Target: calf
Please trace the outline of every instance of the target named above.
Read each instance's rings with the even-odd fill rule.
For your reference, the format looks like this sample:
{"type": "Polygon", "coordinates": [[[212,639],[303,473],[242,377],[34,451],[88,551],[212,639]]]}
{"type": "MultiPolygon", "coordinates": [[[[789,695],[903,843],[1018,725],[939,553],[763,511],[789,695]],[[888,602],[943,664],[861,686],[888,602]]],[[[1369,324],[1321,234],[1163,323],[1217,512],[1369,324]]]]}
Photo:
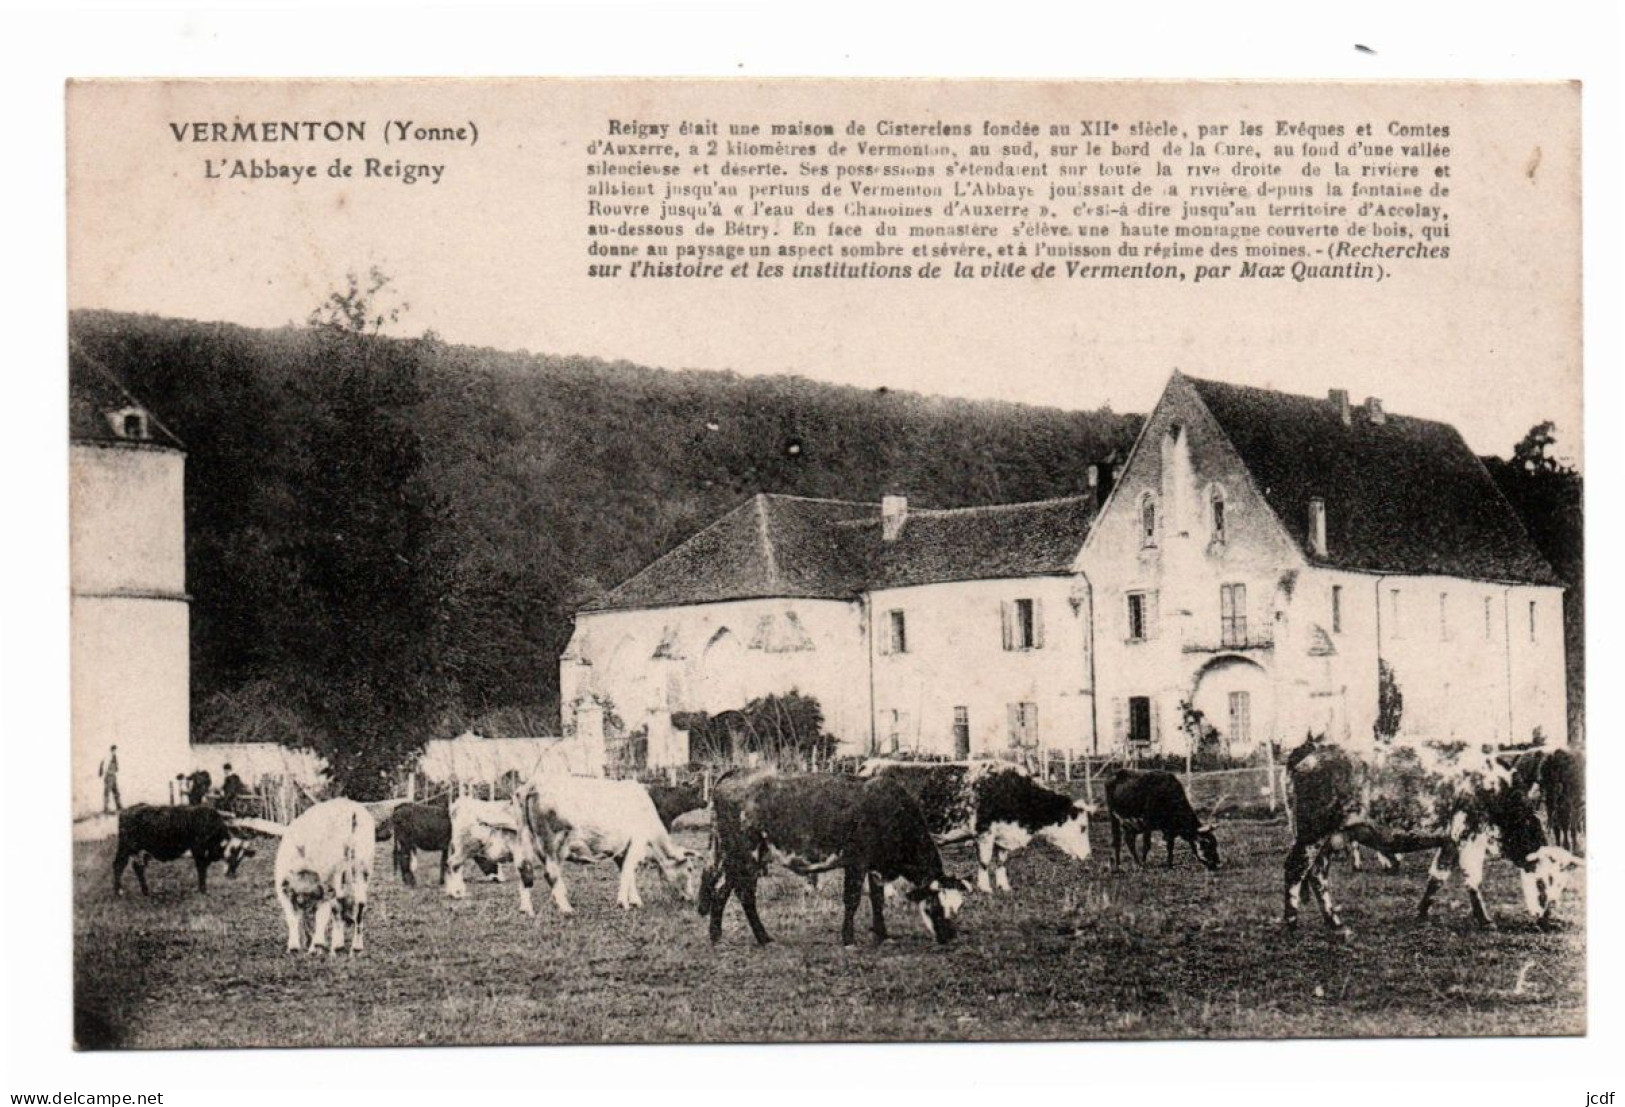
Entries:
{"type": "Polygon", "coordinates": [[[864,764],[859,776],[895,781],[918,801],[930,830],[940,846],[975,839],[978,857],[977,888],[984,892],[1011,890],[1006,868],[1007,858],[1039,836],[1079,862],[1091,857],[1088,820],[1091,807],[1035,782],[1017,766],[991,760],[940,763],[872,760],[864,764]]]}
{"type": "Polygon", "coordinates": [[[376,835],[375,820],[363,805],[347,799],[332,799],[311,807],[289,825],[278,848],[275,869],[275,890],[288,930],[287,950],[294,952],[307,949],[314,954],[325,946],[331,954],[347,943],[353,955],[364,950],[365,916],[376,835]]]}
{"type": "Polygon", "coordinates": [[[1542,760],[1539,772],[1539,783],[1547,817],[1547,826],[1557,845],[1574,852],[1582,851],[1585,826],[1584,765],[1582,756],[1566,749],[1556,749],[1542,760]]]}
{"type": "Polygon", "coordinates": [[[461,899],[467,894],[462,870],[466,862],[473,861],[488,879],[501,883],[500,862],[518,863],[519,827],[513,805],[507,802],[481,800],[469,797],[462,797],[452,802],[449,812],[448,844],[443,855],[442,882],[446,896],[461,899]]]}
{"type": "Polygon", "coordinates": [[[883,942],[888,936],[883,918],[884,885],[901,877],[913,886],[908,898],[920,904],[922,917],[938,943],[954,938],[953,919],[961,907],[964,883],[946,874],[920,806],[905,788],[889,777],[865,780],[828,774],[780,775],[770,770],[725,775],[714,788],[713,858],[700,887],[700,914],[709,916],[709,937],[719,941],[727,898],[735,892],[757,943],[771,942],[756,908],[756,883],[771,858],[803,877],[838,868],[844,870],[842,945],[854,943],[854,920],[867,881],[875,939],[883,942]]]}
{"type": "Polygon", "coordinates": [[[645,860],[654,860],[667,882],[685,899],[693,897],[694,854],[672,842],[645,788],[637,782],[543,774],[521,787],[512,800],[518,829],[521,911],[534,915],[531,893],[535,866],[541,867],[560,915],[573,913],[563,876],[563,862],[591,863],[613,859],[621,869],[617,904],[625,909],[643,906],[636,879],[637,867],[645,860]]]}
{"type": "Polygon", "coordinates": [[[227,877],[234,878],[241,861],[255,853],[245,833],[237,830],[229,817],[212,808],[200,806],[171,807],[140,804],[124,809],[119,814],[117,848],[113,864],[114,895],[122,895],[122,877],[126,866],[132,864],[143,895],[151,894],[145,877],[147,864],[154,860],[169,862],[189,853],[196,866],[198,892],[206,894],[206,876],[209,866],[217,861],[225,861],[227,877]]]}
{"type": "Polygon", "coordinates": [[[1296,837],[1284,867],[1284,923],[1296,926],[1302,886],[1308,884],[1329,927],[1343,928],[1325,881],[1333,853],[1353,841],[1389,856],[1430,849],[1436,851],[1417,913],[1425,917],[1437,892],[1454,868],[1460,868],[1475,921],[1486,927],[1494,925],[1480,894],[1485,862],[1493,849],[1520,868],[1526,909],[1543,926],[1549,926],[1577,861],[1565,848],[1549,845],[1530,798],[1495,761],[1458,748],[1402,747],[1364,757],[1337,744],[1311,738],[1288,757],[1289,799],[1296,837]]]}
{"type": "Polygon", "coordinates": [[[1122,840],[1126,834],[1131,855],[1142,868],[1146,863],[1153,833],[1162,832],[1167,849],[1167,864],[1172,868],[1176,842],[1181,839],[1189,842],[1193,855],[1210,870],[1218,869],[1220,861],[1216,837],[1211,826],[1198,818],[1179,779],[1170,772],[1124,769],[1118,771],[1106,785],[1106,801],[1113,834],[1113,868],[1120,868],[1122,840]]]}

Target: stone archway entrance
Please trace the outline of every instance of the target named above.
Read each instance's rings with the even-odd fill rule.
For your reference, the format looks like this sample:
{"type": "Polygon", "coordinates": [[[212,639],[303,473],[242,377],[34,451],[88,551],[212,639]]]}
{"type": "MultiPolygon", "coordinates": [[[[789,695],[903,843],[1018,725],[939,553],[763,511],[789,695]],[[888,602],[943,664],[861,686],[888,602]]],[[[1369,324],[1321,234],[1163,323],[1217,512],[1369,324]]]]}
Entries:
{"type": "Polygon", "coordinates": [[[1229,654],[1214,659],[1198,670],[1191,704],[1203,714],[1206,723],[1218,731],[1225,749],[1233,754],[1246,753],[1261,743],[1276,739],[1276,704],[1273,686],[1265,669],[1254,660],[1229,654]]]}

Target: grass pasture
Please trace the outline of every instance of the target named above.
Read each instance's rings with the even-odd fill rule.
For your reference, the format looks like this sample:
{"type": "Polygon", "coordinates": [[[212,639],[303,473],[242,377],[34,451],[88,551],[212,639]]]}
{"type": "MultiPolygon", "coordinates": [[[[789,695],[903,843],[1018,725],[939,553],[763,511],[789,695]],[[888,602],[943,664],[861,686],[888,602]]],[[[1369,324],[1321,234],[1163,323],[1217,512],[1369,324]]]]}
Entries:
{"type": "MultiPolygon", "coordinates": [[[[271,884],[273,842],[231,882],[214,869],[208,897],[197,896],[189,860],[148,869],[154,895],[144,900],[128,873],[125,899],[111,896],[112,841],[75,844],[75,1038],[82,1049],[698,1041],[1055,1039],[1403,1035],[1583,1034],[1585,1026],[1583,899],[1566,899],[1559,933],[1538,932],[1523,916],[1514,869],[1492,861],[1486,891],[1501,928],[1481,933],[1471,923],[1458,881],[1453,881],[1425,923],[1411,917],[1427,866],[1418,856],[1397,873],[1333,869],[1333,890],[1354,937],[1346,943],[1323,929],[1307,896],[1301,933],[1280,929],[1279,874],[1288,843],[1284,825],[1234,822],[1219,828],[1226,867],[1209,875],[1186,852],[1166,871],[1156,850],[1148,871],[1109,872],[1103,828],[1096,825],[1096,860],[1081,868],[1040,844],[1020,853],[1010,866],[1014,895],[969,898],[955,945],[937,948],[906,904],[894,900],[887,911],[893,940],[877,948],[863,931],[851,952],[839,946],[839,877],[827,877],[813,899],[783,872],[762,883],[761,912],[776,944],[755,949],[736,903],[729,903],[723,942],[712,948],[701,919],[647,867],[639,877],[647,908],[626,914],[614,907],[614,866],[573,867],[568,874],[576,916],[561,920],[539,886],[535,921],[519,916],[514,886],[470,882],[468,900],[447,901],[429,874],[415,890],[400,885],[381,843],[371,890],[367,950],[358,958],[290,955],[271,884]]],[[[953,850],[944,858],[955,873],[972,870],[969,851],[953,850]]]]}

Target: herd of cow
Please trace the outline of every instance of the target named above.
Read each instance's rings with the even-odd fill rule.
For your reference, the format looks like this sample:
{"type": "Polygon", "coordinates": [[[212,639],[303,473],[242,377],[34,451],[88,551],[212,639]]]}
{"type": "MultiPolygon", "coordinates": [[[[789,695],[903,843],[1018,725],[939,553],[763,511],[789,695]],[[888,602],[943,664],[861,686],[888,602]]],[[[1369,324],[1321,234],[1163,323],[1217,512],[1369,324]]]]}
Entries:
{"type": "MultiPolygon", "coordinates": [[[[974,842],[977,888],[987,894],[1010,890],[1007,858],[1038,837],[1080,862],[1090,859],[1090,805],[1047,787],[1014,766],[998,761],[934,762],[871,760],[857,775],[780,773],[770,769],[735,770],[719,777],[708,798],[696,788],[541,774],[500,803],[468,797],[395,806],[380,820],[365,805],[343,798],[318,803],[285,827],[202,807],[132,807],[121,814],[113,874],[115,895],[131,863],[144,893],[146,864],[191,854],[202,893],[209,865],[221,860],[232,877],[259,837],[279,837],[273,880],[292,950],[363,950],[368,890],[377,843],[390,838],[401,881],[412,886],[419,852],[439,852],[445,895],[466,897],[463,868],[472,862],[487,879],[502,881],[502,865],[518,870],[520,910],[534,915],[531,893],[539,869],[560,915],[573,913],[565,881],[566,864],[614,860],[620,868],[618,906],[640,907],[637,870],[649,860],[683,899],[696,901],[714,942],[720,939],[726,904],[735,896],[757,943],[771,941],[757,909],[757,882],[773,862],[810,881],[838,869],[844,874],[841,943],[853,944],[855,917],[867,890],[876,941],[887,939],[884,902],[900,888],[937,942],[950,942],[969,884],[945,870],[940,847],[974,842]],[[676,844],[670,833],[678,817],[709,808],[710,857],[676,844]]],[[[1364,845],[1391,864],[1404,852],[1435,851],[1418,912],[1425,915],[1442,882],[1459,868],[1476,921],[1492,923],[1480,890],[1486,858],[1497,853],[1520,869],[1526,909],[1542,927],[1553,925],[1584,832],[1580,759],[1567,751],[1536,752],[1513,761],[1465,748],[1411,747],[1362,751],[1312,737],[1287,758],[1289,815],[1294,837],[1284,872],[1284,923],[1295,926],[1303,886],[1310,888],[1329,927],[1343,928],[1326,881],[1334,858],[1364,845]]],[[[1124,845],[1143,868],[1155,833],[1164,835],[1169,866],[1181,841],[1209,871],[1220,868],[1219,844],[1212,824],[1199,818],[1177,776],[1124,768],[1108,779],[1105,794],[1116,868],[1124,845]]]]}

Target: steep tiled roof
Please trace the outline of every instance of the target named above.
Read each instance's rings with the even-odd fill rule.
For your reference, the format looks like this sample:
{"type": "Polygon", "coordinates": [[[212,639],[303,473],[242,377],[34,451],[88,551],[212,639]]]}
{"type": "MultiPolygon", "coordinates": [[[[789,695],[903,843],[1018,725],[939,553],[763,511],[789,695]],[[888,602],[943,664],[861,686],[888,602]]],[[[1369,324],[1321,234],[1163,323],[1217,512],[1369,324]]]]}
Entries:
{"type": "Polygon", "coordinates": [[[871,587],[892,587],[956,580],[976,580],[1066,573],[1085,541],[1096,510],[1093,497],[1079,496],[1045,501],[947,510],[911,509],[896,542],[879,544],[876,570],[871,575],[871,587]]]}
{"type": "Polygon", "coordinates": [[[183,444],[140,402],[108,368],[75,348],[70,351],[69,374],[69,432],[71,441],[128,444],[137,441],[150,445],[183,449],[183,444]],[[109,414],[137,408],[147,413],[148,438],[141,440],[134,440],[118,433],[109,414]]]}
{"type": "Polygon", "coordinates": [[[1295,542],[1313,563],[1371,572],[1451,575],[1483,580],[1552,584],[1560,583],[1483,466],[1454,427],[1438,422],[1388,413],[1382,423],[1373,423],[1362,406],[1355,406],[1348,426],[1333,401],[1186,377],[1240,455],[1258,488],[1295,542]],[[1309,502],[1316,497],[1326,503],[1327,555],[1316,556],[1309,545],[1309,502]]]}
{"type": "Polygon", "coordinates": [[[587,606],[588,610],[657,607],[763,597],[848,598],[862,589],[866,563],[859,532],[842,525],[879,512],[875,505],[758,494],[587,606]]]}
{"type": "Polygon", "coordinates": [[[900,535],[892,544],[881,541],[880,505],[776,495],[757,495],[588,606],[587,610],[629,609],[767,597],[853,599],[867,589],[951,581],[1065,573],[1081,547],[1094,512],[1092,498],[1080,497],[1030,503],[946,510],[911,508],[900,535]]]}

